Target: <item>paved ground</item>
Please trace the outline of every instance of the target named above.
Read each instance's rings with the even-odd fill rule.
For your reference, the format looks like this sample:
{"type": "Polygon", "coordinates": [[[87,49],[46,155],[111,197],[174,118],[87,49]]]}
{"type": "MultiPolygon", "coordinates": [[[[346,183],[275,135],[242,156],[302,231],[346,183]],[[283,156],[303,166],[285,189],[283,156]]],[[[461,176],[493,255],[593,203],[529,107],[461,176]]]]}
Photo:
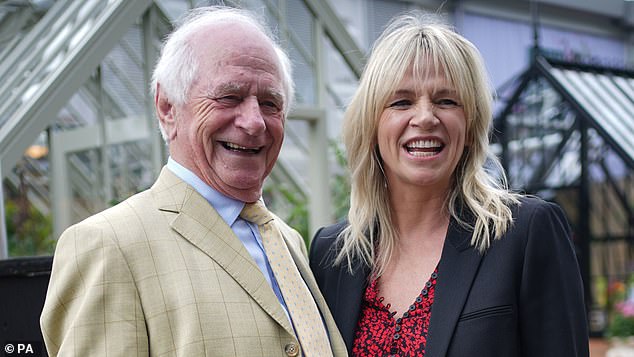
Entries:
{"type": "Polygon", "coordinates": [[[591,338],[590,341],[590,357],[605,357],[605,353],[608,347],[608,345],[606,341],[602,339],[595,338],[591,338]]]}

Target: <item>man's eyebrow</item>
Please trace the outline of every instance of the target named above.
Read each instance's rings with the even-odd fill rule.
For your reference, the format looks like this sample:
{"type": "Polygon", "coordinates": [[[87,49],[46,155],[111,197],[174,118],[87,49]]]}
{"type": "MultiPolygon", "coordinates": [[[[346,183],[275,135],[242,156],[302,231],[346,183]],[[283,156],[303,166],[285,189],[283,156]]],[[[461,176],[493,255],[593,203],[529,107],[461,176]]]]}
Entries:
{"type": "Polygon", "coordinates": [[[213,98],[213,97],[217,97],[229,93],[239,93],[244,91],[246,85],[242,84],[233,82],[229,82],[225,83],[221,83],[209,91],[209,96],[213,98]]]}
{"type": "Polygon", "coordinates": [[[281,92],[275,89],[271,88],[267,89],[265,89],[262,94],[258,94],[258,96],[270,97],[274,100],[280,102],[284,102],[284,94],[281,92]]]}
{"type": "MultiPolygon", "coordinates": [[[[222,83],[218,85],[210,91],[208,97],[213,98],[218,97],[226,94],[237,93],[244,93],[247,89],[247,85],[242,83],[232,82],[228,82],[226,83],[222,83]]],[[[257,97],[268,97],[274,99],[272,100],[283,102],[285,97],[282,92],[274,88],[265,88],[257,93],[257,97]]]]}

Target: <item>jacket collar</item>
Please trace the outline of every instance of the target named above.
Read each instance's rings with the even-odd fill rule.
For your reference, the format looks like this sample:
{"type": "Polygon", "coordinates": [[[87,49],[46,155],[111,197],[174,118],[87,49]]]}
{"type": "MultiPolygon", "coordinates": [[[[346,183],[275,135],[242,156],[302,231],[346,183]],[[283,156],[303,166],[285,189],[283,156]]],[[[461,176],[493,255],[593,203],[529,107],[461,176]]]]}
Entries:
{"type": "Polygon", "coordinates": [[[170,226],[183,237],[218,263],[267,313],[290,333],[294,334],[292,327],[272,289],[262,288],[268,285],[263,275],[244,246],[226,223],[206,200],[191,187],[164,167],[159,177],[151,189],[153,195],[159,204],[159,210],[172,215],[170,226]]]}
{"type": "Polygon", "coordinates": [[[431,310],[430,326],[425,351],[426,355],[433,356],[442,356],[446,355],[454,330],[467,298],[482,258],[480,253],[470,245],[471,233],[452,219],[449,226],[438,269],[438,277],[433,304],[431,310]]]}
{"type": "Polygon", "coordinates": [[[346,345],[349,355],[352,355],[352,349],[355,336],[355,332],[360,316],[363,296],[367,286],[370,269],[367,265],[358,264],[354,269],[353,273],[350,273],[346,264],[341,263],[337,283],[337,296],[334,311],[332,311],[341,333],[346,345]]]}
{"type": "MultiPolygon", "coordinates": [[[[452,218],[447,233],[438,269],[439,276],[435,290],[435,297],[433,305],[426,347],[426,355],[433,356],[442,356],[446,355],[457,322],[466,300],[480,263],[482,256],[477,250],[472,248],[470,243],[471,233],[452,218]]],[[[356,264],[353,273],[350,273],[346,265],[342,263],[339,267],[336,302],[331,308],[347,347],[349,354],[351,354],[355,331],[360,315],[362,298],[367,286],[370,268],[364,265],[356,264]]],[[[469,221],[469,214],[464,215],[469,221]]]]}

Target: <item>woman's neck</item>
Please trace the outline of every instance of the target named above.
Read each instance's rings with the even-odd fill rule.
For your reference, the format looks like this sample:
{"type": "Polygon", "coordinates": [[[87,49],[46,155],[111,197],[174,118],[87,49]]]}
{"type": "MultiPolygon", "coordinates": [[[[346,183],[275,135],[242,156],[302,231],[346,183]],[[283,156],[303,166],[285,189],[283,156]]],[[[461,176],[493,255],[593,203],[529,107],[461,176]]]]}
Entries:
{"type": "Polygon", "coordinates": [[[431,239],[437,239],[439,232],[445,232],[449,222],[449,213],[446,204],[446,191],[424,192],[399,192],[399,190],[390,191],[390,201],[392,216],[392,221],[399,235],[399,242],[405,243],[411,239],[418,240],[427,237],[431,239]]]}

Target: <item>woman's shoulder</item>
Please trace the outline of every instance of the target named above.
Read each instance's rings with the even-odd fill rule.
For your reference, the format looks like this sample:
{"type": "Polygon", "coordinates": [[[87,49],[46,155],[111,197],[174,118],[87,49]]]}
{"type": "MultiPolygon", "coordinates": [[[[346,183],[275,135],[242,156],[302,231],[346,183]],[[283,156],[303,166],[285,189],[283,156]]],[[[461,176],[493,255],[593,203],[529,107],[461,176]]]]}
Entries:
{"type": "Polygon", "coordinates": [[[559,235],[569,236],[570,232],[570,226],[566,214],[559,204],[534,196],[525,196],[520,199],[519,204],[512,207],[513,215],[513,227],[510,232],[521,233],[523,237],[527,232],[533,235],[540,235],[544,238],[555,232],[559,235]]]}
{"type": "Polygon", "coordinates": [[[527,220],[536,215],[541,216],[549,216],[566,218],[562,208],[557,203],[545,200],[536,196],[528,195],[520,198],[519,203],[513,207],[513,215],[515,219],[527,218],[527,220]]]}
{"type": "Polygon", "coordinates": [[[314,239],[324,239],[329,240],[333,239],[335,240],[344,229],[348,226],[348,222],[345,220],[334,224],[320,228],[316,233],[314,239]]]}
{"type": "Polygon", "coordinates": [[[317,259],[322,260],[329,255],[331,260],[336,248],[336,244],[339,240],[337,239],[342,231],[348,226],[348,221],[342,221],[332,225],[320,228],[315,234],[310,246],[310,259],[317,259]]]}
{"type": "Polygon", "coordinates": [[[317,230],[315,234],[311,243],[311,256],[313,251],[319,252],[334,249],[334,245],[338,240],[340,234],[348,225],[348,221],[342,221],[335,224],[328,226],[323,227],[317,230]]]}

